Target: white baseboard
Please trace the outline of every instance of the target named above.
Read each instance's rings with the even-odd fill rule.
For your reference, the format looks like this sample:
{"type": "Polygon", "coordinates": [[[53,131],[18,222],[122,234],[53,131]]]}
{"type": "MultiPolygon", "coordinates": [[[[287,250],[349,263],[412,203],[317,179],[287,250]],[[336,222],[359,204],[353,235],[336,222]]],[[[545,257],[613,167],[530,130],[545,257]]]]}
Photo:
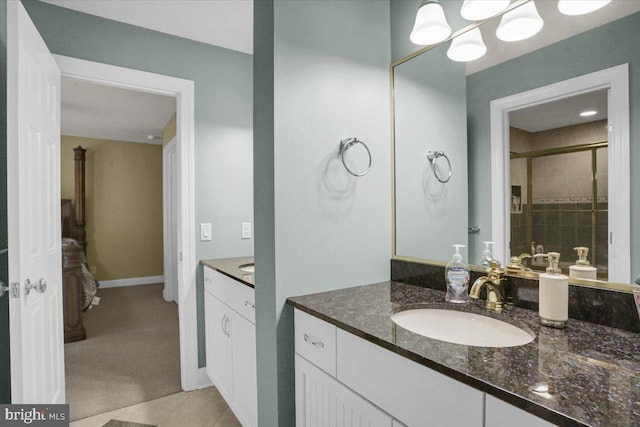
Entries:
{"type": "Polygon", "coordinates": [[[109,288],[131,286],[162,283],[164,282],[164,275],[154,276],[140,277],[120,279],[115,280],[99,281],[100,285],[100,288],[109,288]]]}
{"type": "Polygon", "coordinates": [[[200,389],[208,387],[213,385],[213,383],[209,377],[206,372],[206,367],[203,367],[198,369],[198,377],[197,388],[200,389]]]}

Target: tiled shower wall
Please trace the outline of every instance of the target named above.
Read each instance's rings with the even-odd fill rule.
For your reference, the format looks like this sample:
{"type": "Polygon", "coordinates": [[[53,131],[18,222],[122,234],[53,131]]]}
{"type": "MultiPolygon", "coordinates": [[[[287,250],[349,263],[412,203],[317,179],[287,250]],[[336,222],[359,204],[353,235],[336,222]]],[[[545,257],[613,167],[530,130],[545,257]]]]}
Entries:
{"type": "MultiPolygon", "coordinates": [[[[592,242],[591,203],[578,203],[567,202],[563,203],[533,203],[533,210],[544,210],[548,212],[532,212],[532,240],[538,244],[543,244],[545,253],[552,251],[561,253],[561,262],[572,264],[577,259],[577,255],[573,248],[577,246],[585,246],[590,248],[589,259],[593,261],[592,242]],[[587,212],[574,212],[578,210],[587,210],[587,212]]],[[[606,270],[608,263],[608,246],[607,242],[608,228],[608,202],[598,202],[596,242],[597,246],[597,264],[600,270],[606,270]]],[[[526,243],[527,211],[526,206],[523,204],[523,213],[511,213],[511,255],[518,255],[525,252],[530,253],[531,249],[526,243]]]]}

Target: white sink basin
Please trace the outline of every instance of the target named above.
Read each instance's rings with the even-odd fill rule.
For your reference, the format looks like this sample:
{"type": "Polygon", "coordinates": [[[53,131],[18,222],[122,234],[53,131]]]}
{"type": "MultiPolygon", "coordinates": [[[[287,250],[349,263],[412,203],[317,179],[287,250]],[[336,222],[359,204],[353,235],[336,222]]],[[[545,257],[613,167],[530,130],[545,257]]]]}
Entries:
{"type": "Polygon", "coordinates": [[[523,345],[533,341],[534,336],[524,330],[505,322],[489,317],[477,314],[453,310],[435,309],[412,309],[399,312],[391,316],[392,321],[403,328],[420,335],[430,338],[452,343],[472,346],[489,347],[510,347],[523,345]]]}
{"type": "Polygon", "coordinates": [[[250,263],[248,264],[244,264],[239,266],[238,268],[244,272],[253,273],[255,272],[255,265],[254,263],[250,263]]]}

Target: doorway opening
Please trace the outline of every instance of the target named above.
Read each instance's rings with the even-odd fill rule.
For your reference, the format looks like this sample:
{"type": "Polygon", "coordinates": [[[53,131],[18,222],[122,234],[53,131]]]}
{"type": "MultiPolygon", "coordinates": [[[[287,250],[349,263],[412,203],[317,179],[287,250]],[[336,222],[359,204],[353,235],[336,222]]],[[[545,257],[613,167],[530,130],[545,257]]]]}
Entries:
{"type": "Polygon", "coordinates": [[[176,248],[177,230],[163,231],[164,209],[175,212],[175,196],[171,201],[163,200],[164,185],[175,189],[176,174],[163,169],[163,142],[172,138],[175,153],[175,125],[176,98],[113,87],[63,77],[61,81],[61,195],[65,206],[72,205],[69,225],[63,222],[63,255],[83,247],[86,256],[74,264],[74,256],[63,256],[63,291],[66,397],[72,421],[181,391],[180,372],[178,306],[164,299],[164,288],[173,289],[176,284],[172,276],[164,280],[163,266],[178,261],[175,250],[163,256],[164,246],[176,248]],[[82,305],[78,305],[77,296],[83,294],[82,305]],[[100,285],[96,293],[94,277],[100,285]]]}
{"type": "Polygon", "coordinates": [[[73,58],[54,55],[63,76],[114,87],[176,97],[176,142],[177,160],[176,177],[177,218],[178,230],[177,234],[178,270],[177,275],[179,299],[178,310],[179,314],[181,386],[184,391],[205,387],[209,384],[205,370],[198,368],[197,353],[197,325],[195,276],[197,264],[195,254],[194,183],[194,86],[192,81],[73,58]]]}

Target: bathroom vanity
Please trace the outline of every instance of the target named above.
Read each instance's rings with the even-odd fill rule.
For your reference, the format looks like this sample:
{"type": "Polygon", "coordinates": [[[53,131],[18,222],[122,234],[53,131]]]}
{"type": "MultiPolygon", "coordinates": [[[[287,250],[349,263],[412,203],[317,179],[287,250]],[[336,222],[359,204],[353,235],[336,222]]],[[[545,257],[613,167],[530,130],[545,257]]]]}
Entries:
{"type": "Polygon", "coordinates": [[[204,272],[205,335],[206,345],[206,372],[243,426],[257,426],[256,346],[255,331],[255,298],[252,268],[253,257],[202,261],[204,272]]]}
{"type": "MultiPolygon", "coordinates": [[[[541,326],[536,311],[509,306],[501,314],[489,313],[481,304],[456,305],[444,303],[444,292],[393,281],[292,298],[287,302],[295,307],[296,426],[306,426],[328,417],[344,419],[347,425],[391,426],[458,425],[471,426],[636,425],[640,423],[640,345],[637,333],[570,319],[566,329],[552,329],[541,326]],[[502,320],[536,336],[529,344],[502,348],[469,346],[431,339],[403,329],[391,320],[391,314],[407,309],[426,307],[467,311],[502,320]]],[[[476,334],[484,334],[479,327],[476,334]]]]}

